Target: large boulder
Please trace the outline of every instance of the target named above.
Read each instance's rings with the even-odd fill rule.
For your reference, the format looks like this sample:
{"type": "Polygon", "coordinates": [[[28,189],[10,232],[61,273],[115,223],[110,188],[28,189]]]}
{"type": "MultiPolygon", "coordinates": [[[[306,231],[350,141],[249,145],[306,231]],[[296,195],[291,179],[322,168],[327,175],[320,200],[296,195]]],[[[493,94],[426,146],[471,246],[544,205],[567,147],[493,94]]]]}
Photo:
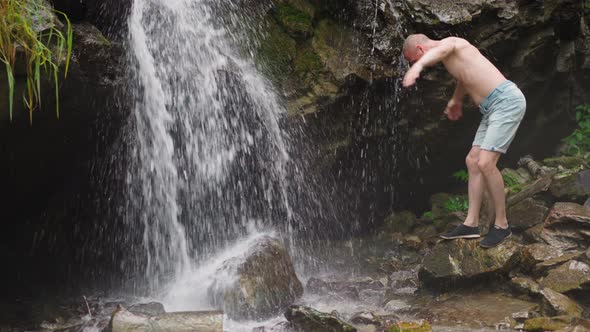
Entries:
{"type": "Polygon", "coordinates": [[[492,249],[484,249],[479,246],[479,241],[467,240],[457,240],[453,241],[443,241],[438,243],[424,259],[422,267],[419,272],[419,277],[422,284],[427,287],[434,286],[451,286],[460,281],[464,281],[475,280],[496,273],[503,273],[507,272],[519,262],[521,258],[521,252],[522,246],[513,241],[508,241],[492,249]]]}
{"type": "Polygon", "coordinates": [[[121,308],[112,315],[111,321],[107,330],[109,332],[192,332],[196,331],[203,332],[223,332],[223,312],[217,311],[191,312],[187,312],[165,313],[156,315],[136,314],[121,308]]]}
{"type": "Polygon", "coordinates": [[[568,316],[557,316],[555,317],[537,317],[526,320],[523,327],[524,331],[555,331],[560,330],[568,326],[571,322],[572,318],[568,316]]]}
{"type": "Polygon", "coordinates": [[[413,228],[416,224],[417,220],[416,216],[413,212],[409,211],[402,211],[400,212],[395,212],[386,218],[382,227],[381,232],[390,233],[409,233],[413,228]]]}
{"type": "Polygon", "coordinates": [[[582,203],[587,199],[590,194],[590,170],[586,170],[576,173],[555,178],[551,184],[549,189],[552,195],[562,201],[573,201],[582,203]]]}
{"type": "Polygon", "coordinates": [[[297,276],[291,259],[285,247],[276,239],[264,235],[248,248],[242,257],[234,258],[225,262],[217,275],[224,276],[224,280],[218,280],[209,288],[209,295],[213,304],[224,310],[228,316],[234,319],[261,319],[270,317],[281,313],[298,298],[303,294],[303,287],[297,276]],[[233,279],[229,284],[227,278],[233,279]]]}
{"type": "Polygon", "coordinates": [[[511,227],[515,229],[527,229],[543,222],[549,210],[549,208],[545,202],[532,198],[528,198],[510,207],[507,212],[507,217],[510,222],[511,227]]]}
{"type": "Polygon", "coordinates": [[[341,320],[334,315],[317,311],[315,309],[303,306],[292,306],[285,312],[285,316],[292,325],[296,331],[315,332],[355,332],[358,330],[349,324],[341,320]]]}
{"type": "Polygon", "coordinates": [[[574,301],[568,297],[549,288],[544,288],[539,292],[543,299],[542,308],[543,312],[549,315],[564,315],[578,317],[582,316],[583,310],[578,303],[574,301]]]}
{"type": "Polygon", "coordinates": [[[590,208],[574,203],[567,203],[561,202],[554,205],[544,223],[544,229],[540,236],[546,243],[557,248],[564,249],[587,248],[590,244],[590,208]]]}
{"type": "Polygon", "coordinates": [[[555,269],[549,271],[546,277],[542,278],[540,281],[540,285],[545,288],[546,287],[561,293],[569,292],[575,290],[590,289],[590,266],[582,262],[572,260],[555,269]]]}

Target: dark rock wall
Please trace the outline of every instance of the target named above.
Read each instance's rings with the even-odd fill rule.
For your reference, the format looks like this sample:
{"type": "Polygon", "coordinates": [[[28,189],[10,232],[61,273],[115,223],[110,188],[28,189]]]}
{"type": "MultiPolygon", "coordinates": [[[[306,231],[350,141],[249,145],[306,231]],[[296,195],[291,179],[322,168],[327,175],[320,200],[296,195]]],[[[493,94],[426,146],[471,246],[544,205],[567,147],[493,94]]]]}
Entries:
{"type": "MultiPolygon", "coordinates": [[[[122,133],[128,117],[128,108],[116,93],[122,86],[121,46],[105,38],[94,26],[87,23],[75,23],[74,28],[73,54],[68,79],[60,79],[60,115],[57,119],[53,86],[52,82],[45,82],[42,86],[43,95],[41,107],[34,110],[31,124],[28,112],[20,101],[20,91],[16,94],[13,121],[8,120],[4,98],[0,104],[3,111],[0,126],[0,154],[4,157],[0,167],[0,198],[2,209],[3,228],[0,234],[0,260],[4,266],[2,276],[5,282],[1,283],[0,296],[14,293],[25,297],[33,293],[53,292],[56,288],[71,289],[85,287],[82,281],[104,280],[121,247],[117,244],[117,234],[121,234],[121,225],[107,218],[117,214],[106,211],[117,207],[106,202],[123,202],[110,187],[123,176],[120,161],[125,157],[122,133]],[[104,271],[104,275],[89,275],[99,273],[104,271]]],[[[0,91],[4,94],[7,88],[5,82],[0,79],[0,91]]]]}
{"type": "MultiPolygon", "coordinates": [[[[528,152],[542,158],[555,152],[562,138],[568,135],[575,124],[573,117],[575,106],[589,102],[586,90],[589,85],[588,46],[590,41],[588,4],[581,1],[495,1],[471,0],[437,1],[433,0],[375,1],[342,1],[337,6],[315,12],[307,36],[293,36],[294,44],[300,48],[309,44],[321,60],[315,82],[308,88],[293,89],[288,77],[278,81],[288,99],[291,112],[305,119],[308,132],[319,133],[312,141],[320,143],[315,151],[319,169],[336,178],[333,191],[354,209],[348,222],[363,225],[368,228],[382,220],[385,211],[398,207],[423,208],[430,193],[440,190],[447,190],[455,184],[451,174],[464,167],[463,160],[470,148],[480,117],[476,105],[465,104],[464,119],[456,123],[441,118],[442,112],[454,89],[454,82],[441,66],[427,69],[416,88],[400,89],[399,80],[409,66],[399,56],[403,39],[410,33],[425,33],[434,39],[455,36],[466,38],[474,44],[513,81],[521,87],[527,97],[528,111],[515,141],[501,163],[510,164],[528,152]],[[330,21],[334,27],[328,30],[322,28],[325,21],[330,21]]],[[[271,15],[286,34],[292,33],[292,27],[271,9],[271,15]]],[[[277,6],[288,4],[294,8],[305,8],[301,3],[314,4],[310,1],[276,1],[277,6]]],[[[296,57],[292,71],[297,78],[296,57]]]]}

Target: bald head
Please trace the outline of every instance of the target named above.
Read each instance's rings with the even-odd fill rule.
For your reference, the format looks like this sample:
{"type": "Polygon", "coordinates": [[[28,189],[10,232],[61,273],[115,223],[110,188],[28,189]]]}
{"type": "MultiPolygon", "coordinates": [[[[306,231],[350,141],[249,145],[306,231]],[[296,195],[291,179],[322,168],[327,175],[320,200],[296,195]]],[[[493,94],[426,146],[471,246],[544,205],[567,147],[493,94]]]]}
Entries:
{"type": "Polygon", "coordinates": [[[404,42],[403,49],[403,54],[406,58],[410,60],[414,59],[418,56],[417,51],[418,53],[418,46],[423,45],[431,41],[432,40],[423,34],[413,34],[408,36],[404,42]]]}

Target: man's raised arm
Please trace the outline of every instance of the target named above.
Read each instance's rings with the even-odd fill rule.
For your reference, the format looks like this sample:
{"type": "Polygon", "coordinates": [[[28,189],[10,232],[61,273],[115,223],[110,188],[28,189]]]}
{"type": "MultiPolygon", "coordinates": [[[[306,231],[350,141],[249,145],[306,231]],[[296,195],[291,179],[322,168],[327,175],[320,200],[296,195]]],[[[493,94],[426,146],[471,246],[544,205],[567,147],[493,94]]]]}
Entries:
{"type": "Polygon", "coordinates": [[[406,87],[413,85],[416,81],[419,75],[423,68],[431,66],[440,62],[454,52],[455,48],[455,38],[448,38],[441,41],[439,45],[427,51],[410,69],[406,74],[403,81],[403,85],[406,87]]]}

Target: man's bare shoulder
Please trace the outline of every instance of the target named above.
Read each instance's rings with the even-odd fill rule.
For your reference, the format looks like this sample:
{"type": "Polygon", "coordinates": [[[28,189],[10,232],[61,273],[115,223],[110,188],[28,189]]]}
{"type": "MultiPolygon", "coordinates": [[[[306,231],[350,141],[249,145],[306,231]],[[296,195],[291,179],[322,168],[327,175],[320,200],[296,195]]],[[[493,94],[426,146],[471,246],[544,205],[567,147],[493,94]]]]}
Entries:
{"type": "Polygon", "coordinates": [[[471,46],[471,43],[464,39],[459,37],[448,37],[443,39],[440,41],[447,44],[451,44],[456,47],[460,47],[471,46]]]}

